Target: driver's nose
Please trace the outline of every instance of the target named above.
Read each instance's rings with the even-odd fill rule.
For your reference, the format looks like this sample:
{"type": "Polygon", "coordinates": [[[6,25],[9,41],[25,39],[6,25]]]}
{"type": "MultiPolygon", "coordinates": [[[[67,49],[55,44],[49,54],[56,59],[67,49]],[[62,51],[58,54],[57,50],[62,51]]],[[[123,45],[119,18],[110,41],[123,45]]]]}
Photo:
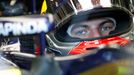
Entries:
{"type": "Polygon", "coordinates": [[[90,31],[92,35],[92,38],[96,37],[100,37],[101,35],[98,29],[91,29],[91,31],[90,31]]]}

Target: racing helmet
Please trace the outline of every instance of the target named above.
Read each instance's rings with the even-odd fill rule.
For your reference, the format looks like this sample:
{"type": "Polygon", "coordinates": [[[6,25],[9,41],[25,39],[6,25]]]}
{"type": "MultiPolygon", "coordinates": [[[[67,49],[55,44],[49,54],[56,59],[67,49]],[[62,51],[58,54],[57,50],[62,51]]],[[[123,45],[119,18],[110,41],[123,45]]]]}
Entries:
{"type": "MultiPolygon", "coordinates": [[[[66,55],[79,54],[88,52],[92,51],[97,48],[101,47],[105,45],[112,44],[117,44],[120,46],[124,46],[130,42],[128,39],[129,39],[129,35],[132,33],[133,25],[133,20],[131,12],[125,8],[119,5],[112,3],[114,1],[110,0],[68,0],[61,5],[61,6],[56,9],[56,13],[54,14],[56,26],[54,30],[50,32],[46,35],[48,43],[48,48],[46,49],[53,51],[62,55],[66,55]],[[80,24],[81,26],[81,22],[85,22],[91,20],[91,21],[95,19],[101,19],[103,18],[108,18],[108,21],[112,23],[113,25],[113,27],[108,27],[108,29],[111,28],[109,35],[97,36],[99,37],[86,38],[85,36],[81,35],[74,36],[72,32],[77,32],[80,24]],[[123,37],[127,37],[127,39],[125,38],[123,37]],[[76,30],[73,29],[77,28],[76,29],[76,30]],[[78,38],[81,37],[83,38],[78,38]]],[[[78,31],[78,34],[90,34],[90,31],[89,33],[78,31]]],[[[101,31],[102,30],[103,32],[103,28],[101,29],[100,30],[101,26],[97,29],[101,31]]],[[[87,28],[84,24],[82,29],[81,27],[81,31],[83,28],[87,28]]],[[[95,25],[91,23],[91,27],[95,25]]],[[[107,30],[107,26],[106,29],[107,30]]],[[[104,29],[105,31],[105,27],[104,29]]],[[[106,31],[107,32],[109,31],[106,31]]]]}

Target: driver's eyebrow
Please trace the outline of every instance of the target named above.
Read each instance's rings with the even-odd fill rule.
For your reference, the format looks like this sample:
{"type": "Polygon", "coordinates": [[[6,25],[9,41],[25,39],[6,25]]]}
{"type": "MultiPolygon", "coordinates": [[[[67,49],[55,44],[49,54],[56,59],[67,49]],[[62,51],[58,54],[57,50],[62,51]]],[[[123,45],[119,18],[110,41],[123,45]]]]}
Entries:
{"type": "Polygon", "coordinates": [[[75,24],[71,26],[71,29],[78,28],[82,28],[80,27],[85,28],[89,27],[85,24],[75,24]]]}
{"type": "Polygon", "coordinates": [[[88,26],[84,24],[72,24],[72,25],[68,27],[67,32],[69,34],[69,36],[73,29],[74,30],[75,28],[79,29],[77,28],[87,28],[88,26]]]}
{"type": "Polygon", "coordinates": [[[109,18],[100,23],[100,26],[106,23],[113,23],[113,26],[116,26],[116,24],[115,20],[110,18],[109,20],[109,18]]]}

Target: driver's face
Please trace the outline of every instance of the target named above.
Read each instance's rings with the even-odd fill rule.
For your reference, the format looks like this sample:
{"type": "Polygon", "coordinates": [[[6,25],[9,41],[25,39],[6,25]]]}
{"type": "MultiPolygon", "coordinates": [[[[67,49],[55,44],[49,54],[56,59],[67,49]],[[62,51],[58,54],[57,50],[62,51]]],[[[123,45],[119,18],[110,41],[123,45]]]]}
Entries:
{"type": "Polygon", "coordinates": [[[88,21],[80,22],[82,23],[77,23],[73,24],[70,26],[69,27],[67,31],[67,32],[71,37],[80,38],[82,39],[83,37],[83,39],[88,38],[92,38],[97,37],[110,35],[108,34],[115,29],[116,25],[115,20],[111,18],[99,18],[97,19],[93,19],[88,21]]]}

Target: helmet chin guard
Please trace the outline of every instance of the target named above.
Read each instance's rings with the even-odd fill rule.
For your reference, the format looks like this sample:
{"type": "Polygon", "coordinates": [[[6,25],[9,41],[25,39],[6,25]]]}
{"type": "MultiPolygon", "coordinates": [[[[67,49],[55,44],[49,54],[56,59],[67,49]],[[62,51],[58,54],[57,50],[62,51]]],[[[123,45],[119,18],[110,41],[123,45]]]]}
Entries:
{"type": "Polygon", "coordinates": [[[124,38],[118,37],[119,36],[115,37],[114,37],[103,39],[98,40],[88,41],[81,42],[75,47],[71,50],[70,50],[69,54],[73,55],[78,54],[90,52],[94,51],[96,48],[96,50],[100,48],[104,48],[104,47],[108,46],[112,47],[110,46],[114,47],[112,46],[116,47],[120,46],[124,46],[130,43],[130,40],[128,40],[124,38]]]}

